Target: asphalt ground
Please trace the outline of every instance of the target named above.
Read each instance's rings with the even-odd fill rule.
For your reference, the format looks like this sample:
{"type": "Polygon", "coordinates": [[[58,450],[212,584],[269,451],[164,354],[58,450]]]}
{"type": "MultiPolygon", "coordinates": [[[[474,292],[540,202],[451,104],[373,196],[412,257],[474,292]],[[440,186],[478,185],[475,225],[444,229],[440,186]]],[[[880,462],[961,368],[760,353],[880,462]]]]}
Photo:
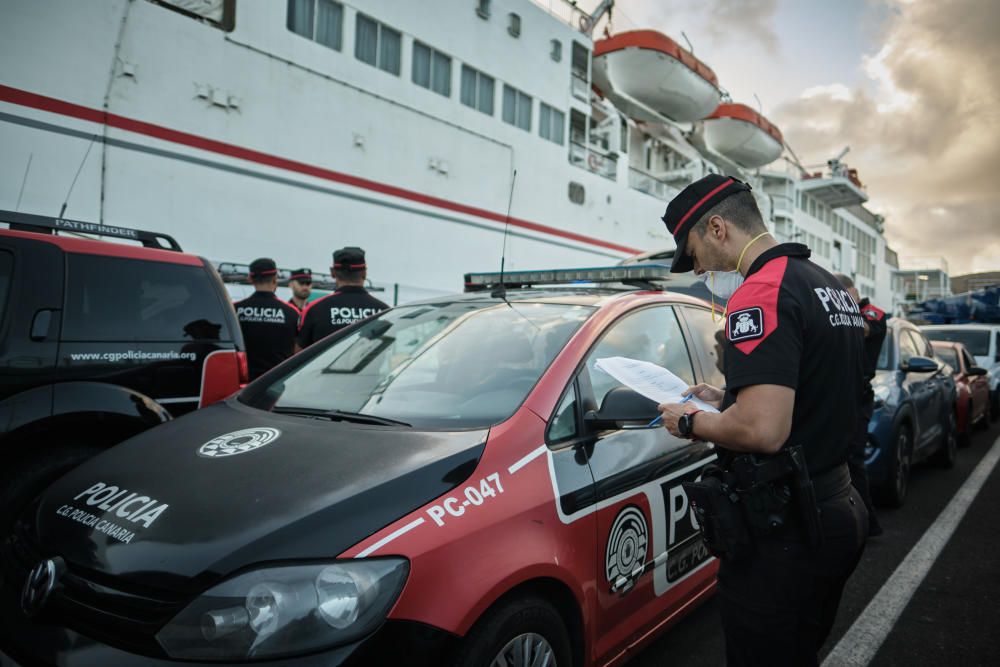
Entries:
{"type": "MultiPolygon", "coordinates": [[[[957,527],[870,662],[873,667],[929,665],[1000,666],[1000,521],[1000,465],[993,469],[957,527]]],[[[822,662],[965,483],[982,458],[1000,438],[1000,421],[985,431],[976,432],[969,447],[959,449],[957,463],[951,470],[942,470],[925,463],[914,467],[906,502],[901,509],[875,508],[885,533],[868,541],[861,563],[846,586],[835,626],[820,656],[822,662]]],[[[669,664],[673,667],[716,667],[725,664],[724,646],[717,602],[713,598],[680,621],[629,663],[629,667],[651,667],[669,664]]]]}

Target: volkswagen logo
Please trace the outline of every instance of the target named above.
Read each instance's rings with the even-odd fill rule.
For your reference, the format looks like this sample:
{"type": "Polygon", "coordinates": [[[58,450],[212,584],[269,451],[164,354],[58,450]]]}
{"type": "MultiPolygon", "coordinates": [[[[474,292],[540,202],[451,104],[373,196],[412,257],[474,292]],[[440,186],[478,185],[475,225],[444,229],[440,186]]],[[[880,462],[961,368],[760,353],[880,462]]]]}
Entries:
{"type": "Polygon", "coordinates": [[[258,427],[245,429],[218,436],[203,444],[198,450],[197,455],[208,458],[221,458],[246,453],[262,447],[276,440],[282,434],[278,429],[267,427],[258,427]]]}
{"type": "Polygon", "coordinates": [[[22,609],[29,618],[36,615],[44,606],[55,587],[62,570],[62,558],[42,560],[31,570],[26,580],[22,591],[21,600],[22,609]]]}

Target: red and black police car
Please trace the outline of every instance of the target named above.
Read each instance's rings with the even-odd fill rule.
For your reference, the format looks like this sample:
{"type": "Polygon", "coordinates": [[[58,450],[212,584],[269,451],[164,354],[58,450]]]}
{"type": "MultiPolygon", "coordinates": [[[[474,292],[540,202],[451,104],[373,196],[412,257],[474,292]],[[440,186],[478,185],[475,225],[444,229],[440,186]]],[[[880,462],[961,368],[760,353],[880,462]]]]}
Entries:
{"type": "Polygon", "coordinates": [[[528,272],[497,274],[467,274],[467,293],[397,307],[332,335],[265,374],[234,397],[144,433],[73,470],[50,487],[22,516],[4,550],[5,593],[0,644],[7,655],[30,664],[121,665],[256,663],[290,665],[406,664],[505,665],[618,665],[713,592],[717,566],[706,550],[681,482],[693,481],[717,455],[711,443],[678,439],[652,422],[657,406],[594,368],[599,357],[625,356],[660,364],[687,381],[722,385],[714,316],[702,300],[662,290],[671,277],[665,265],[634,266],[528,272]]]}

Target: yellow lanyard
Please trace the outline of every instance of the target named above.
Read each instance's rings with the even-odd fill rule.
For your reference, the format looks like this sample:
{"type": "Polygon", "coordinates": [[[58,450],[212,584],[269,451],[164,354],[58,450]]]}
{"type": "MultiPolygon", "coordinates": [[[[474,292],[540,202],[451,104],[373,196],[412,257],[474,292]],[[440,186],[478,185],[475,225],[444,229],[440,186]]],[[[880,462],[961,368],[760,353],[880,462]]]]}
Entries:
{"type": "MultiPolygon", "coordinates": [[[[770,234],[770,232],[765,231],[752,239],[745,245],[740,254],[737,263],[736,272],[739,272],[739,270],[746,252],[749,247],[758,240],[765,236],[770,234]]],[[[712,285],[710,288],[712,295],[712,317],[713,323],[717,323],[715,304],[714,298],[715,294],[714,290],[715,276],[715,272],[712,272],[712,285]]],[[[728,306],[728,299],[727,301],[727,305],[724,309],[721,318],[725,319],[728,306]]],[[[730,295],[730,300],[732,296],[730,295]]]]}

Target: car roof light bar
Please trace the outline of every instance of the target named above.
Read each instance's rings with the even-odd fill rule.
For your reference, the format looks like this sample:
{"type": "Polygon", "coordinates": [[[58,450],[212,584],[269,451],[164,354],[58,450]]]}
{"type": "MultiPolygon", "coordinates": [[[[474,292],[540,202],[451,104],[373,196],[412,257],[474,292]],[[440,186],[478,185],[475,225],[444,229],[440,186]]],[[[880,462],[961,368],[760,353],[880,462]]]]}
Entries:
{"type": "MultiPolygon", "coordinates": [[[[516,271],[505,271],[502,276],[504,287],[520,287],[543,284],[547,285],[576,284],[584,283],[589,284],[637,284],[645,287],[655,280],[669,279],[670,275],[670,266],[659,264],[644,264],[640,265],[621,265],[602,267],[516,271]]],[[[466,292],[474,292],[488,289],[500,285],[501,274],[497,272],[489,273],[466,273],[464,280],[466,292]]]]}
{"type": "Polygon", "coordinates": [[[8,223],[11,230],[52,234],[59,232],[94,235],[124,239],[140,242],[145,247],[181,252],[182,248],[172,236],[162,233],[128,228],[119,226],[73,220],[60,217],[47,216],[0,209],[0,222],[8,223]]]}

